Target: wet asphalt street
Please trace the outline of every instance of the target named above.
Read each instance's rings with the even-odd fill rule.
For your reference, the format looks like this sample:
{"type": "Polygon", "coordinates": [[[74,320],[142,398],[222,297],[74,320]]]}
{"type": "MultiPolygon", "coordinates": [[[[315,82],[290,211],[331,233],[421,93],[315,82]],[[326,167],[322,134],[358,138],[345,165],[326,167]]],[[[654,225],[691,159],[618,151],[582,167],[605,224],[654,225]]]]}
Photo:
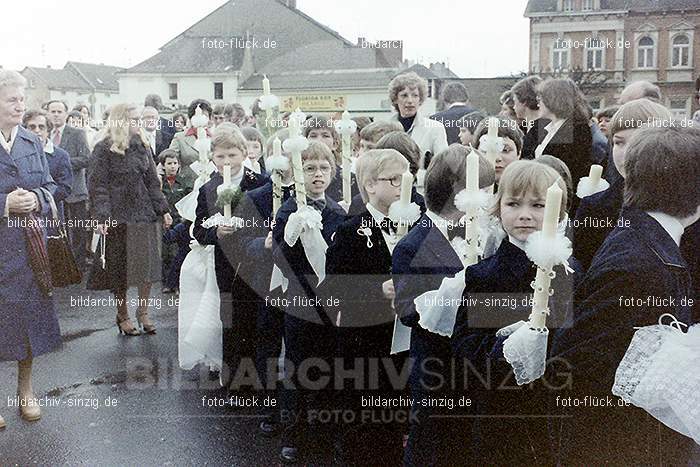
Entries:
{"type": "MultiPolygon", "coordinates": [[[[207,368],[184,371],[179,369],[177,355],[177,308],[172,295],[162,295],[154,283],[152,317],[159,327],[156,336],[125,337],[118,335],[115,323],[115,308],[107,306],[93,307],[79,302],[80,298],[108,299],[111,295],[106,292],[88,292],[81,286],[56,290],[56,301],[64,343],[63,350],[38,357],[35,361],[33,379],[36,396],[50,406],[44,408],[42,420],[32,423],[21,420],[14,402],[17,375],[16,364],[0,361],[0,413],[7,421],[7,429],[0,431],[0,465],[220,465],[252,466],[277,465],[278,439],[256,436],[260,412],[256,409],[207,406],[224,399],[217,382],[209,379],[207,368]]],[[[128,296],[135,299],[135,289],[128,296]]]]}

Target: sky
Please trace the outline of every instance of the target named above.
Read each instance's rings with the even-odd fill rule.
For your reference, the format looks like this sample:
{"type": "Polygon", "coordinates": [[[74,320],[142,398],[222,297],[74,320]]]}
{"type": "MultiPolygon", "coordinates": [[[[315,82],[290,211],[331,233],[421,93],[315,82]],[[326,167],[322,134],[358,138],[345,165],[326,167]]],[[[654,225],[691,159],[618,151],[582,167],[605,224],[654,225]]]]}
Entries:
{"type": "MultiPolygon", "coordinates": [[[[527,70],[529,22],[523,16],[527,0],[402,0],[297,0],[297,8],[355,43],[360,36],[370,41],[383,40],[404,40],[404,58],[426,64],[438,61],[447,63],[454,72],[465,78],[502,76],[527,70]]],[[[27,66],[62,68],[67,60],[130,67],[157,53],[161,46],[225,2],[221,0],[198,0],[191,2],[152,0],[122,0],[114,3],[101,0],[72,0],[68,1],[37,0],[28,3],[8,2],[3,7],[3,26],[0,30],[0,65],[5,68],[20,70],[27,66]]]]}

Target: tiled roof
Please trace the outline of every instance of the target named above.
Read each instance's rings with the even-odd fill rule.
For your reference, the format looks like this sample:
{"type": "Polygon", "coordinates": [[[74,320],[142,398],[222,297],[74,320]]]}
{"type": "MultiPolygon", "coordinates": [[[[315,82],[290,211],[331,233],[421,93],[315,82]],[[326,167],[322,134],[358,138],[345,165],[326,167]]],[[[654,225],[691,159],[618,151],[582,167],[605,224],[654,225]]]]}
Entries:
{"type": "Polygon", "coordinates": [[[72,70],[66,69],[41,68],[37,67],[27,67],[21,72],[25,77],[30,80],[37,78],[52,89],[67,90],[83,90],[90,91],[91,88],[89,84],[72,70]]]}
{"type": "Polygon", "coordinates": [[[121,67],[109,66],[101,64],[94,64],[75,62],[68,62],[64,68],[69,69],[73,68],[84,79],[97,90],[119,92],[119,85],[116,73],[125,70],[121,67]]]}

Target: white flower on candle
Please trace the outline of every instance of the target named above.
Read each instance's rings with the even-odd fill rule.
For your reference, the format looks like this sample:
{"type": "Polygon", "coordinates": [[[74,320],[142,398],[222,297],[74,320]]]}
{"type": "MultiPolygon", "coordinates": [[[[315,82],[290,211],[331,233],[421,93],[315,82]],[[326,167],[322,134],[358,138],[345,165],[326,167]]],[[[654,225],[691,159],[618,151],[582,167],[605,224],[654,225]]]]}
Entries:
{"type": "Polygon", "coordinates": [[[196,128],[203,128],[207,126],[209,122],[209,120],[204,114],[199,105],[195,110],[195,115],[192,117],[191,122],[192,126],[196,128]]]}
{"type": "Polygon", "coordinates": [[[505,147],[505,143],[503,137],[496,137],[492,138],[487,135],[482,135],[479,140],[480,148],[488,152],[502,152],[505,147]]]}
{"type": "Polygon", "coordinates": [[[351,119],[348,111],[344,111],[342,119],[335,122],[334,125],[338,134],[342,136],[350,136],[354,134],[357,130],[357,126],[356,122],[351,119]]]}

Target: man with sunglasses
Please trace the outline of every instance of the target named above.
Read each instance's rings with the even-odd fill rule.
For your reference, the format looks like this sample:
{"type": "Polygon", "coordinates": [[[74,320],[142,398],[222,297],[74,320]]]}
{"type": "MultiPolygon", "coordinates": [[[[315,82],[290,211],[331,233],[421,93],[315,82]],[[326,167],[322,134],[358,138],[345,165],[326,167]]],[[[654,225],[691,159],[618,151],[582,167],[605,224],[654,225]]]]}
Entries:
{"type": "Polygon", "coordinates": [[[58,146],[54,145],[49,136],[54,127],[47,117],[47,114],[41,110],[28,110],[23,117],[23,127],[37,135],[42,142],[48,163],[51,176],[57,184],[57,188],[54,194],[54,198],[58,210],[59,218],[64,222],[64,215],[63,202],[71,193],[74,178],[69,154],[63,149],[58,146]]]}

